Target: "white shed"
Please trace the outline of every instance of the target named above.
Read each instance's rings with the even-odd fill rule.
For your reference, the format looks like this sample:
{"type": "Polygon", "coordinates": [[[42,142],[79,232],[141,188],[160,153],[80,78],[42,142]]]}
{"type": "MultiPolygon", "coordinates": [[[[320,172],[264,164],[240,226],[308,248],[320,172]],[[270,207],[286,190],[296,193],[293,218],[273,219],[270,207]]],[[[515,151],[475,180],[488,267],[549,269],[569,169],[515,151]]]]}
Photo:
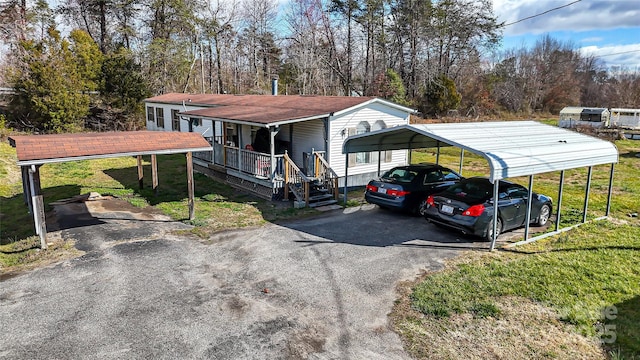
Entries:
{"type": "Polygon", "coordinates": [[[603,128],[609,126],[609,121],[610,113],[608,109],[604,108],[574,107],[565,107],[560,112],[559,123],[559,127],[566,128],[574,128],[578,126],[588,126],[596,128],[603,128]]]}

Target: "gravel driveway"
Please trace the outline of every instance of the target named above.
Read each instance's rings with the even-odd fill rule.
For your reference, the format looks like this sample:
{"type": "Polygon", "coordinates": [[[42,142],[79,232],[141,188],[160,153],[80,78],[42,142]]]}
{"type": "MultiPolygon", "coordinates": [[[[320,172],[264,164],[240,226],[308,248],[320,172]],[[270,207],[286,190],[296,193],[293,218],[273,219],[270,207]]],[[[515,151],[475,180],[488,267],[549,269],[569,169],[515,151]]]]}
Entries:
{"type": "Polygon", "coordinates": [[[188,227],[157,214],[137,214],[102,201],[86,202],[84,217],[70,204],[57,207],[62,237],[76,239],[77,247],[87,252],[84,256],[8,279],[0,283],[0,359],[119,359],[123,358],[268,359],[407,359],[399,337],[390,329],[387,317],[396,298],[395,287],[399,280],[412,279],[422,271],[441,268],[443,261],[466,249],[487,246],[439,229],[423,220],[381,210],[372,206],[333,211],[311,219],[220,233],[205,242],[191,237],[176,236],[174,230],[188,227]],[[84,226],[72,227],[70,220],[75,217],[84,226]]]}

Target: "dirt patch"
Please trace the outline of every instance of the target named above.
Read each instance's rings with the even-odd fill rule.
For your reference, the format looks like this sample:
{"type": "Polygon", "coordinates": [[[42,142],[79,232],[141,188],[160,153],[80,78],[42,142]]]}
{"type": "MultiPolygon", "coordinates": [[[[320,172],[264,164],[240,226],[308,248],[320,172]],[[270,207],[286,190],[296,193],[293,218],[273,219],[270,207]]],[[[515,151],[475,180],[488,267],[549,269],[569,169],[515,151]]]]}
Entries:
{"type": "Polygon", "coordinates": [[[410,300],[411,289],[418,282],[404,282],[398,288],[400,298],[395,305],[390,317],[396,332],[401,335],[406,350],[417,359],[454,359],[458,358],[473,359],[521,359],[544,358],[567,359],[605,359],[606,357],[597,340],[580,335],[573,326],[560,322],[556,313],[552,310],[527,299],[512,297],[506,297],[494,300],[501,311],[500,317],[474,318],[470,313],[458,314],[445,319],[427,316],[413,309],[410,300]]]}

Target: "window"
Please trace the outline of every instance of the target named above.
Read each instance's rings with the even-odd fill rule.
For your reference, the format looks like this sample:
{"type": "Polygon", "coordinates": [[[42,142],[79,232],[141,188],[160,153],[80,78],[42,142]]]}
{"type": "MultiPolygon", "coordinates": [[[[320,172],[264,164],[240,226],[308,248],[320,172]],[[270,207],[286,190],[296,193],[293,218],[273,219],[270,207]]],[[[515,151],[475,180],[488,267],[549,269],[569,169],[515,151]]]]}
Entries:
{"type": "MultiPolygon", "coordinates": [[[[381,151],[380,154],[382,163],[383,162],[391,162],[392,158],[392,151],[390,150],[388,151],[381,151]]],[[[382,130],[380,129],[385,129],[387,128],[386,124],[383,120],[379,120],[375,122],[371,128],[371,131],[382,130]]],[[[372,155],[372,162],[376,162],[376,164],[378,160],[377,155],[378,157],[378,152],[373,152],[372,155]]]]}
{"type": "Polygon", "coordinates": [[[156,108],[156,124],[158,128],[164,128],[164,113],[163,108],[156,108]]]}
{"type": "Polygon", "coordinates": [[[180,118],[178,114],[180,110],[174,109],[171,110],[172,118],[172,130],[176,131],[180,131],[180,118]]]}
{"type": "Polygon", "coordinates": [[[147,121],[150,122],[154,122],[154,108],[152,107],[147,107],[147,121]]]}
{"type": "MultiPolygon", "coordinates": [[[[367,152],[361,152],[355,154],[355,163],[358,164],[367,164],[371,162],[371,153],[367,152]]],[[[360,122],[356,128],[356,134],[362,134],[366,133],[370,131],[370,126],[368,122],[363,121],[361,122],[360,122]]]]}

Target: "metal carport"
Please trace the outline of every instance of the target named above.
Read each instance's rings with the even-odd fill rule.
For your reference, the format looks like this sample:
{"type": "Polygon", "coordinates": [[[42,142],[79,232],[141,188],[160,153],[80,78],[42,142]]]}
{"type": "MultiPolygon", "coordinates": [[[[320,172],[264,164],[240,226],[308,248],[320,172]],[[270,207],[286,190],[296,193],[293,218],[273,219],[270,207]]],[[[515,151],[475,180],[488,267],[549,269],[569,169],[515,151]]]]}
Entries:
{"type": "MultiPolygon", "coordinates": [[[[489,180],[494,184],[494,199],[498,194],[498,180],[512,177],[529,176],[529,197],[524,239],[524,243],[568,229],[559,229],[562,194],[565,170],[583,167],[588,167],[588,175],[583,213],[583,223],[586,222],[587,207],[593,165],[611,164],[606,213],[605,217],[609,215],[612,192],[614,164],[618,162],[618,151],[614,144],[610,142],[568,130],[532,121],[506,121],[500,122],[447,123],[405,125],[348,137],[343,146],[343,153],[365,152],[403,149],[438,148],[437,163],[439,155],[439,148],[445,146],[455,146],[461,149],[460,164],[461,168],[465,150],[483,157],[488,161],[490,168],[489,180]],[[528,239],[533,180],[533,175],[554,171],[561,171],[557,211],[556,228],[554,232],[534,238],[528,239]]],[[[494,235],[490,247],[493,251],[497,237],[495,232],[498,208],[494,206],[494,235]]],[[[347,184],[345,180],[344,194],[346,202],[347,184]]]]}

